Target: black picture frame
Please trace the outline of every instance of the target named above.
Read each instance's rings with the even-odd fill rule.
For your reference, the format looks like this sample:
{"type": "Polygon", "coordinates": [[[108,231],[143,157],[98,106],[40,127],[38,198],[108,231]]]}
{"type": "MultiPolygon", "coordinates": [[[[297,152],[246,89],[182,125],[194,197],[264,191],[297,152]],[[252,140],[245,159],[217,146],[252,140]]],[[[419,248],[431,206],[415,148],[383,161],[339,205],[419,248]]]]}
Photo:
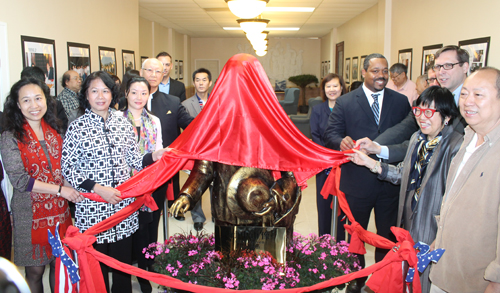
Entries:
{"type": "Polygon", "coordinates": [[[366,58],[369,55],[362,55],[361,57],[360,55],[359,69],[359,73],[360,77],[359,80],[364,82],[364,78],[362,74],[362,70],[364,69],[364,62],[366,58]]]}
{"type": "Polygon", "coordinates": [[[55,40],[21,35],[22,55],[23,68],[30,66],[34,67],[35,66],[41,68],[45,75],[45,82],[49,88],[51,97],[57,95],[57,70],[56,59],[55,40]]]}
{"type": "Polygon", "coordinates": [[[412,79],[412,61],[413,49],[411,48],[407,49],[403,49],[398,51],[398,62],[403,64],[407,67],[409,74],[407,75],[410,80],[412,79]]]}
{"type": "Polygon", "coordinates": [[[345,80],[344,80],[346,84],[350,84],[350,78],[351,68],[350,59],[352,58],[348,57],[350,58],[345,58],[345,68],[344,73],[345,71],[345,80]]]}
{"type": "Polygon", "coordinates": [[[136,69],[135,58],[135,52],[130,50],[122,50],[123,74],[124,75],[127,71],[136,69]]]}
{"type": "Polygon", "coordinates": [[[92,72],[91,67],[91,52],[89,44],[84,44],[72,42],[67,42],[68,64],[68,70],[73,70],[77,72],[80,76],[83,82],[88,75],[92,72]]]}
{"type": "Polygon", "coordinates": [[[141,68],[139,69],[142,69],[142,65],[144,62],[145,61],[150,58],[147,56],[141,56],[141,62],[140,66],[141,68]]]}
{"type": "Polygon", "coordinates": [[[437,45],[424,46],[422,50],[422,56],[421,71],[421,75],[426,74],[427,74],[428,69],[434,65],[435,58],[435,54],[439,49],[443,47],[443,44],[435,44],[437,45]]]}
{"type": "Polygon", "coordinates": [[[113,75],[116,75],[116,52],[115,48],[113,48],[100,46],[98,47],[99,57],[99,61],[100,69],[101,71],[105,71],[113,75]]]}
{"type": "Polygon", "coordinates": [[[359,71],[358,66],[359,65],[358,62],[359,61],[358,57],[353,57],[352,60],[352,72],[351,77],[353,82],[358,80],[359,71]]]}
{"type": "Polygon", "coordinates": [[[460,41],[459,40],[458,46],[465,50],[469,53],[469,70],[468,74],[472,73],[478,69],[487,65],[491,37],[485,37],[460,41]]]}

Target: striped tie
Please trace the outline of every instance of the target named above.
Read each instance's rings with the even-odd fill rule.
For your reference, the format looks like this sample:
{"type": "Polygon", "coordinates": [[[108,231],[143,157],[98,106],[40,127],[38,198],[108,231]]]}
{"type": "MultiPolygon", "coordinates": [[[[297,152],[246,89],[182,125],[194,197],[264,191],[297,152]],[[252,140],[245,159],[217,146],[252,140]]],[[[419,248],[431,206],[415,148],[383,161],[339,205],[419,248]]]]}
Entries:
{"type": "Polygon", "coordinates": [[[375,122],[376,120],[377,126],[379,123],[379,107],[378,98],[379,94],[375,93],[376,94],[372,94],[374,101],[371,107],[374,114],[375,122]]]}

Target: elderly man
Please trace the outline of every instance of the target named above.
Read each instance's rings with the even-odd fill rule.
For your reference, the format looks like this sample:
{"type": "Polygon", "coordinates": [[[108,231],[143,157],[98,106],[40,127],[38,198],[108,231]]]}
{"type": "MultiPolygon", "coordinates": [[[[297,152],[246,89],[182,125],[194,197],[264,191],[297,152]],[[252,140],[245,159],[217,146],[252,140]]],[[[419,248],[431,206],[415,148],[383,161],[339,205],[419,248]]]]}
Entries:
{"type": "Polygon", "coordinates": [[[418,94],[416,88],[416,84],[408,78],[407,73],[407,66],[401,63],[396,63],[391,66],[389,70],[390,72],[390,76],[391,80],[389,80],[386,87],[404,95],[408,98],[409,104],[412,105],[414,100],[418,99],[418,94]]]}
{"type": "Polygon", "coordinates": [[[61,102],[64,108],[66,115],[68,119],[68,125],[74,120],[80,116],[79,107],[78,94],[81,88],[82,81],[80,75],[76,71],[71,70],[64,72],[62,79],[63,91],[57,96],[57,100],[61,102]]]}
{"type": "Polygon", "coordinates": [[[186,100],[185,85],[181,82],[170,78],[170,73],[173,67],[172,57],[169,53],[165,52],[160,52],[156,57],[163,65],[164,70],[163,73],[163,78],[159,85],[159,91],[163,92],[163,93],[175,96],[179,98],[181,102],[186,100]]]}
{"type": "Polygon", "coordinates": [[[416,83],[416,89],[418,96],[427,88],[429,87],[428,83],[427,82],[427,75],[422,75],[418,77],[417,78],[415,85],[416,83]]]}
{"type": "Polygon", "coordinates": [[[471,75],[463,85],[459,102],[460,112],[469,125],[465,130],[464,142],[451,164],[446,185],[446,191],[443,200],[434,247],[446,250],[439,262],[432,266],[430,277],[433,284],[430,292],[500,292],[500,191],[498,165],[500,158],[500,71],[494,68],[482,68],[471,75]]]}

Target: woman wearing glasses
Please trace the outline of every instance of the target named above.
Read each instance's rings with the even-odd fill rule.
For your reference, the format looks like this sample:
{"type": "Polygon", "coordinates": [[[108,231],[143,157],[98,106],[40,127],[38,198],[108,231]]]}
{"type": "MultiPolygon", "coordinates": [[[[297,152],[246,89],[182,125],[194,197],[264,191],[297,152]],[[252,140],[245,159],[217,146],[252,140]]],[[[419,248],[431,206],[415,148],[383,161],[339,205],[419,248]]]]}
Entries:
{"type": "MultiPolygon", "coordinates": [[[[434,241],[437,230],[437,219],[439,215],[442,198],[444,194],[449,166],[453,158],[458,151],[463,140],[463,134],[455,131],[452,125],[453,120],[457,118],[459,113],[452,94],[448,89],[434,86],[425,90],[416,101],[417,106],[412,109],[420,129],[411,137],[404,161],[395,166],[376,161],[357,149],[353,154],[347,154],[353,163],[369,168],[373,172],[379,174],[379,179],[401,185],[399,202],[398,219],[398,227],[402,227],[409,231],[415,243],[419,241],[430,244],[434,241]]],[[[365,149],[376,154],[380,152],[380,146],[365,138],[357,141],[357,145],[362,144],[365,149]]],[[[422,292],[430,292],[429,268],[421,276],[422,292]]]]}

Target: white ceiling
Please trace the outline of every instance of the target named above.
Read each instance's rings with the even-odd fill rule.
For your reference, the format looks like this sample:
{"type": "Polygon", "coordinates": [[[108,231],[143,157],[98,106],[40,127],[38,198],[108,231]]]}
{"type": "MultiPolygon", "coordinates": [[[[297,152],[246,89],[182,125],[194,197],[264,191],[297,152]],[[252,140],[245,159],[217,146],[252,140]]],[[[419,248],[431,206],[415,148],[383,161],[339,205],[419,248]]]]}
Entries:
{"type": "MultiPolygon", "coordinates": [[[[222,27],[235,27],[239,26],[236,21],[237,17],[230,12],[224,0],[139,0],[139,15],[144,18],[161,24],[166,27],[173,28],[178,32],[193,37],[243,37],[243,31],[225,31],[222,27]]],[[[313,37],[322,37],[329,33],[331,29],[339,26],[376,4],[379,0],[269,0],[267,7],[316,7],[313,13],[301,12],[263,12],[262,18],[271,20],[267,27],[299,27],[300,31],[271,31],[269,37],[296,37],[300,38],[313,37]]]]}

